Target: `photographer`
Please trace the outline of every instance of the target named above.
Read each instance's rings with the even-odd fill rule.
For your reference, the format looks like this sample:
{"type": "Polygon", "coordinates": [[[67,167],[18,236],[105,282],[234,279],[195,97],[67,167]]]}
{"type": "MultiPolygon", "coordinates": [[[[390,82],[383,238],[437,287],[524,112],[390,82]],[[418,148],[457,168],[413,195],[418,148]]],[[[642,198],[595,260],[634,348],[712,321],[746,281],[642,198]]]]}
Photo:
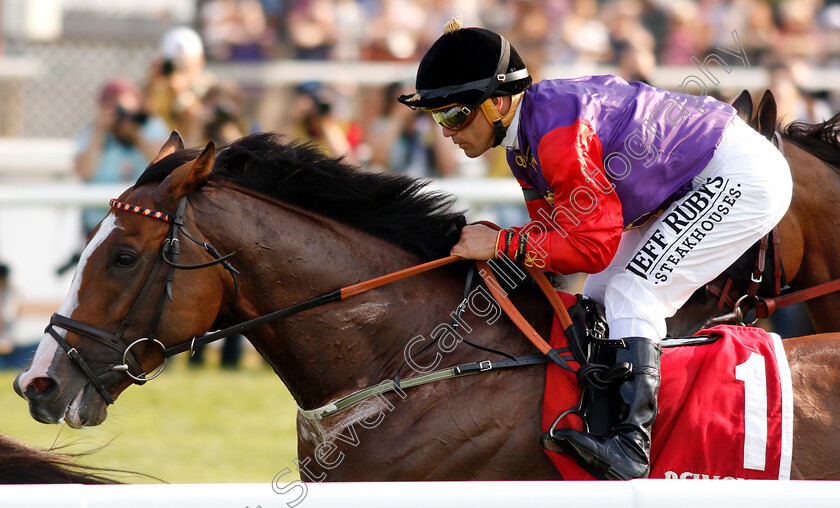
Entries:
{"type": "Polygon", "coordinates": [[[288,117],[279,128],[290,128],[290,136],[295,139],[302,139],[312,143],[330,157],[344,157],[344,160],[352,164],[359,164],[354,150],[360,141],[361,135],[360,128],[354,122],[340,122],[335,113],[335,102],[339,98],[335,91],[317,82],[307,82],[298,86],[295,90],[295,96],[290,108],[288,117]]]}
{"type": "Polygon", "coordinates": [[[241,92],[235,84],[228,82],[214,84],[206,93],[203,102],[202,122],[203,126],[201,144],[212,140],[218,146],[222,146],[250,133],[250,127],[243,112],[244,102],[241,92]]]}
{"type": "Polygon", "coordinates": [[[166,33],[161,41],[158,57],[152,62],[145,91],[145,101],[146,109],[159,115],[166,123],[170,130],[177,130],[182,136],[187,147],[197,146],[201,141],[202,129],[202,102],[207,91],[216,80],[204,71],[205,59],[203,44],[198,33],[188,27],[178,27],[166,33]]]}
{"type": "MultiPolygon", "coordinates": [[[[144,112],[141,93],[129,80],[115,79],[106,84],[101,91],[98,102],[99,108],[93,123],[85,128],[77,137],[77,153],[74,166],[76,174],[86,182],[100,183],[133,182],[142,172],[168,137],[169,131],[162,119],[144,112]]],[[[90,232],[105,214],[105,209],[86,209],[83,214],[83,221],[86,233],[90,232]]]]}

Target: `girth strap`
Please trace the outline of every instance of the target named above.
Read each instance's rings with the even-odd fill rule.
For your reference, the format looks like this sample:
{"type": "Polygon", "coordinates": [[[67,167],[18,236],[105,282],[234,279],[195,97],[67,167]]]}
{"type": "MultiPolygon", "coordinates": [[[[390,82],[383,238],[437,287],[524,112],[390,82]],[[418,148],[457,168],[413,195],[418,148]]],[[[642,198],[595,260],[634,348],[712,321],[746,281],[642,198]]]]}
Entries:
{"type": "MultiPolygon", "coordinates": [[[[493,370],[546,363],[550,360],[545,355],[538,353],[495,362],[487,361],[469,363],[435,371],[430,373],[402,380],[398,385],[391,379],[387,379],[376,385],[353,393],[315,409],[309,410],[298,408],[301,415],[309,420],[315,421],[323,419],[370,398],[393,391],[422,385],[437,381],[472,375],[493,370]]],[[[557,349],[558,353],[568,353],[568,350],[557,349]]]]}

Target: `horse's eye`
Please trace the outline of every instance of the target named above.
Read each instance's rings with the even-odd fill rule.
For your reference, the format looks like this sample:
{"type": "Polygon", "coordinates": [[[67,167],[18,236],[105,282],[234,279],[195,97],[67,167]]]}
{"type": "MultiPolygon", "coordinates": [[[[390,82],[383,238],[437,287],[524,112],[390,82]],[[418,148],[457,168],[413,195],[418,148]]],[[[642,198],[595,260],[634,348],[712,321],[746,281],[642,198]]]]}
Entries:
{"type": "Polygon", "coordinates": [[[134,254],[126,252],[122,252],[117,255],[115,261],[118,266],[123,267],[129,267],[133,265],[136,261],[136,257],[134,254]]]}

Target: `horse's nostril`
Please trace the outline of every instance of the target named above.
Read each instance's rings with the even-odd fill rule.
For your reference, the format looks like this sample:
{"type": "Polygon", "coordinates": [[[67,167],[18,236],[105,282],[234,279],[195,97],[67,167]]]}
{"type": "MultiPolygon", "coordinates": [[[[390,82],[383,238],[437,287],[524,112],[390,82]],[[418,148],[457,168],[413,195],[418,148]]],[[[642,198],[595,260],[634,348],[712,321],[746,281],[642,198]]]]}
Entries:
{"type": "Polygon", "coordinates": [[[53,382],[51,379],[44,377],[40,377],[33,380],[30,385],[36,392],[43,392],[47,390],[52,386],[53,382]]]}

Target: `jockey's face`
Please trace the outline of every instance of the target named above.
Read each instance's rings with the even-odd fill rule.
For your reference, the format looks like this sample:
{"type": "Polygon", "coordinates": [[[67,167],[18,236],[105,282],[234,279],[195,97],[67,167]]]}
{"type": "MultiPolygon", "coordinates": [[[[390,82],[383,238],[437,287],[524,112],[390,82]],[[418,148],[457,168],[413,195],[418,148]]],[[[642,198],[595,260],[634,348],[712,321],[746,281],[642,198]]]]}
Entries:
{"type": "MultiPolygon", "coordinates": [[[[478,111],[475,119],[464,126],[464,127],[457,130],[442,126],[442,132],[445,137],[450,137],[454,143],[458,145],[469,158],[475,158],[483,154],[492,147],[495,137],[495,130],[486,118],[483,112],[478,111]]],[[[496,97],[491,99],[497,110],[502,109],[506,103],[509,105],[509,98],[505,97],[496,97]]]]}

